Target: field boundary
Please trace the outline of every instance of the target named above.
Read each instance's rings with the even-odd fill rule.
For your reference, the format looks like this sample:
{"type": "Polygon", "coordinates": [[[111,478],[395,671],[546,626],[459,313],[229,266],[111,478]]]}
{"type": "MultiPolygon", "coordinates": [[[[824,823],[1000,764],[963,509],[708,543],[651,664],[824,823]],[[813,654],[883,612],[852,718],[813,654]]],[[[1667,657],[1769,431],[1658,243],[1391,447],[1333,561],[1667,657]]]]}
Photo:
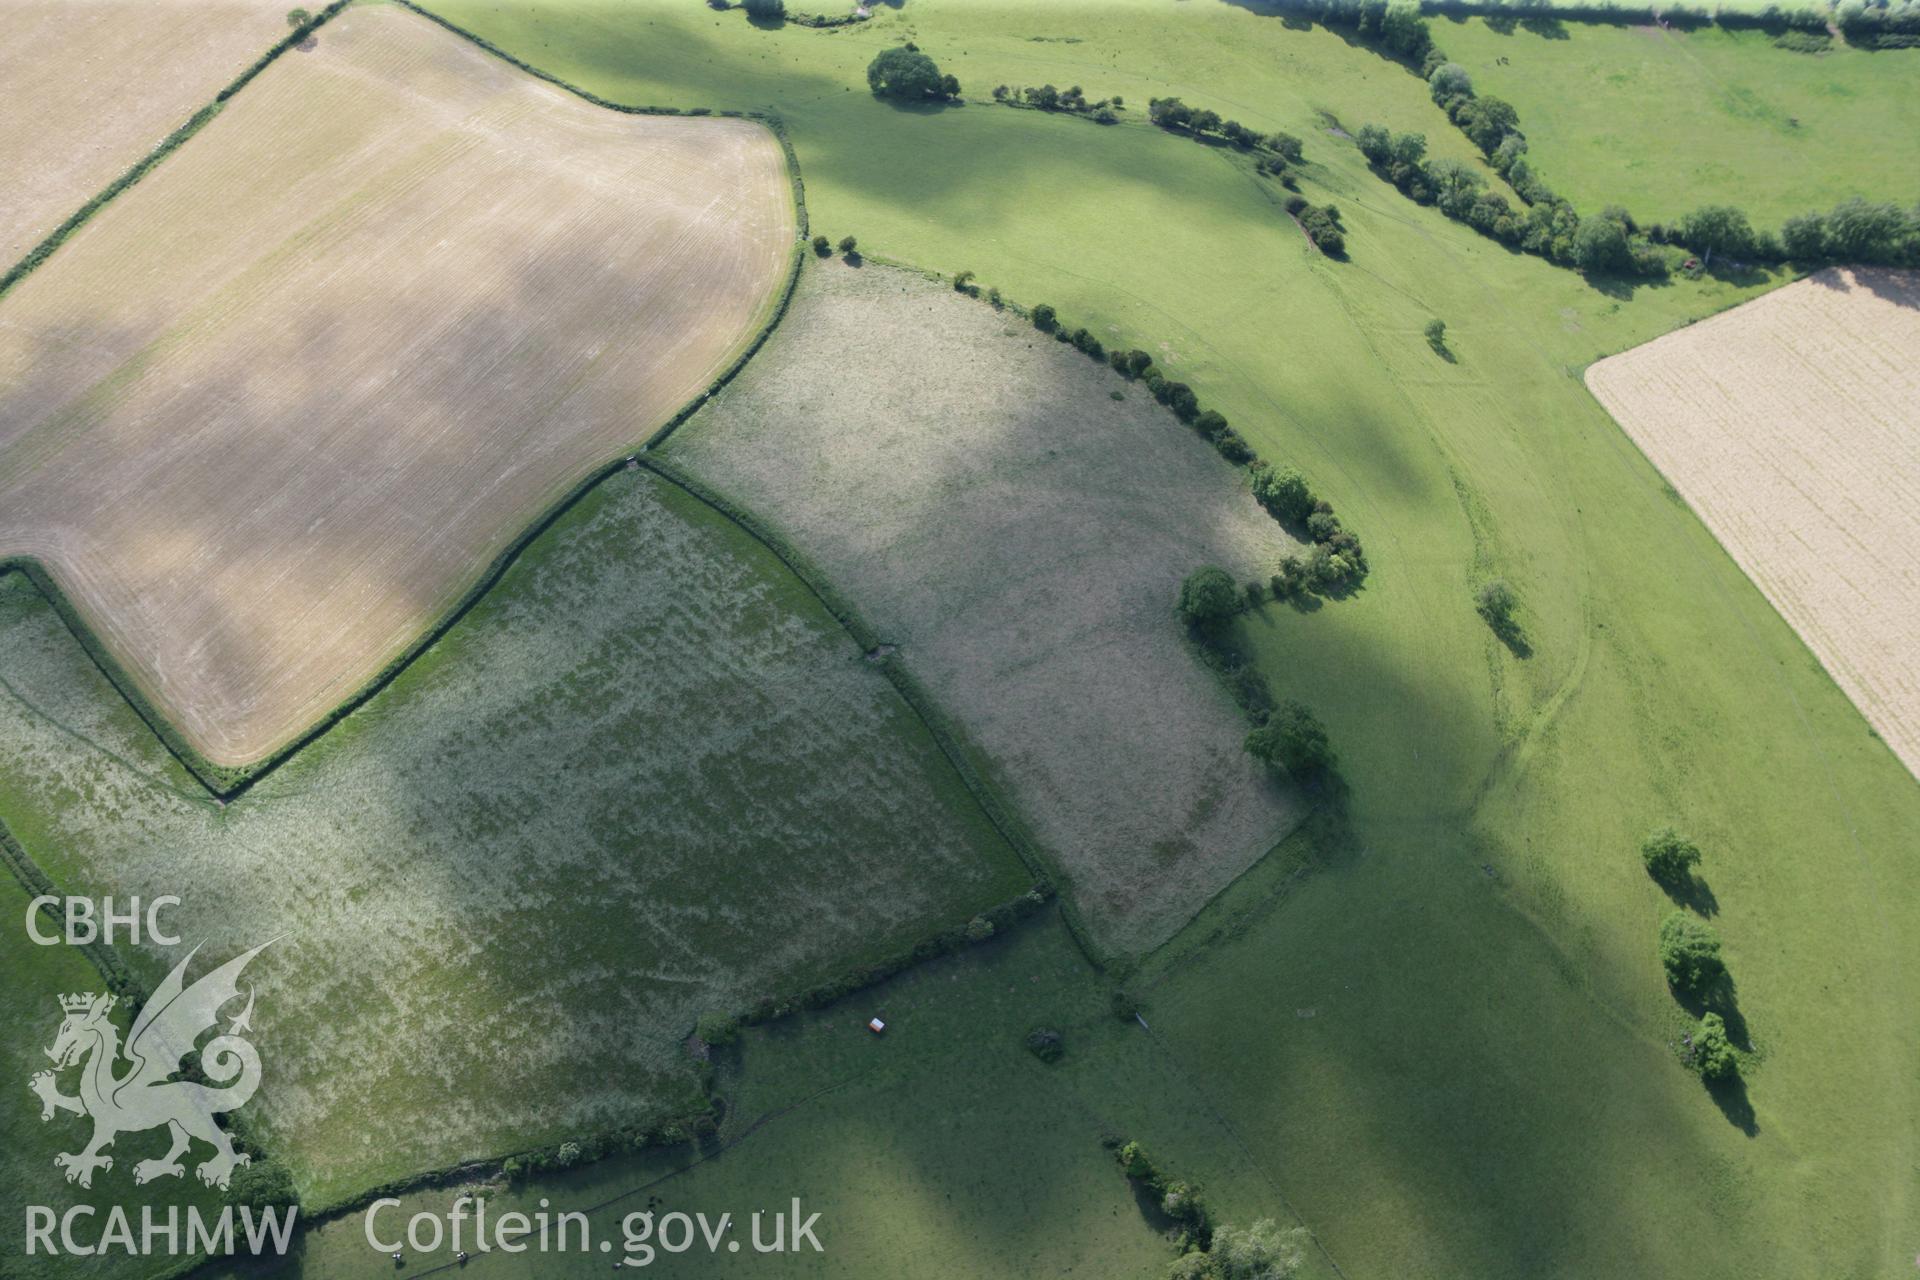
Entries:
{"type": "MultiPolygon", "coordinates": [[[[457,624],[502,577],[529,544],[607,478],[636,462],[635,455],[660,443],[725,387],[760,349],[784,317],[797,287],[809,223],[798,159],[781,119],[774,113],[639,107],[611,102],[533,68],[478,37],[407,0],[393,2],[450,31],[533,76],[556,85],[597,106],[628,114],[698,116],[713,114],[757,121],[773,136],[785,156],[798,233],[783,284],[772,297],[762,320],[732,360],[707,386],[652,432],[586,472],[509,541],[444,613],[366,681],[279,748],[246,765],[222,766],[207,758],[151,700],[38,559],[28,556],[0,557],[0,575],[21,571],[50,603],[98,669],[113,684],[169,752],[215,798],[226,802],[240,795],[375,696],[457,624]]],[[[202,110],[199,128],[265,67],[353,0],[336,0],[311,23],[296,30],[221,92],[215,103],[202,110]]],[[[178,132],[79,215],[59,234],[62,238],[191,135],[178,132]]],[[[59,245],[43,243],[33,267],[59,245]]],[[[15,277],[18,267],[0,282],[0,297],[15,277]]]]}
{"type": "Polygon", "coordinates": [[[289,49],[298,46],[353,0],[333,0],[325,8],[277,42],[216,94],[215,98],[166,136],[160,143],[69,216],[0,277],[0,298],[38,267],[68,239],[105,206],[137,182],[215,118],[226,102],[289,49]]]}
{"type": "Polygon", "coordinates": [[[1073,881],[1046,853],[1016,809],[984,774],[982,753],[892,652],[882,652],[886,642],[806,555],[761,518],[726,497],[669,460],[648,455],[639,464],[723,516],[774,555],[830,613],[894,687],[930,735],[990,823],[1021,860],[1040,887],[1057,896],[1067,928],[1088,961],[1103,972],[1111,968],[1115,959],[1095,943],[1067,893],[1073,881]]]}

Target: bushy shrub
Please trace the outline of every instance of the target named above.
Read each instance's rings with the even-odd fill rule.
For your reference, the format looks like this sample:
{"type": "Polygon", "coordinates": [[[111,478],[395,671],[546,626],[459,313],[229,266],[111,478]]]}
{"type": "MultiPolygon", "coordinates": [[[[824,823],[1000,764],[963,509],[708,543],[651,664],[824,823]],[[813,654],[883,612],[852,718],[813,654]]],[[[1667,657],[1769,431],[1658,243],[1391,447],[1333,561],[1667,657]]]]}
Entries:
{"type": "Polygon", "coordinates": [[[1447,326],[1444,321],[1438,318],[1433,318],[1428,321],[1424,328],[1423,332],[1427,342],[1437,353],[1446,351],[1445,335],[1447,326]]]}
{"type": "Polygon", "coordinates": [[[1240,605],[1239,593],[1232,578],[1224,569],[1209,565],[1195,570],[1184,580],[1179,593],[1177,609],[1182,618],[1191,625],[1209,625],[1225,620],[1239,611],[1240,605]]]}
{"type": "Polygon", "coordinates": [[[1303,524],[1313,511],[1315,499],[1305,478],[1297,469],[1290,466],[1281,467],[1259,466],[1253,469],[1251,478],[1254,497],[1275,516],[1285,522],[1303,524]]]}
{"type": "Polygon", "coordinates": [[[1336,760],[1324,728],[1310,709],[1296,700],[1288,700],[1281,703],[1268,717],[1266,723],[1251,731],[1245,739],[1245,749],[1257,759],[1297,776],[1307,775],[1333,766],[1336,760]]]}
{"type": "Polygon", "coordinates": [[[1701,993],[1718,981],[1725,972],[1719,938],[1710,927],[1680,910],[1667,915],[1660,929],[1658,954],[1670,984],[1678,991],[1691,994],[1701,993]]]}
{"type": "Polygon", "coordinates": [[[739,1029],[738,1021],[731,1016],[717,1012],[708,1012],[701,1015],[696,1021],[695,1035],[709,1046],[722,1047],[732,1044],[737,1038],[739,1029]]]}
{"type": "Polygon", "coordinates": [[[300,1205],[301,1197],[290,1172],[282,1163],[269,1158],[255,1156],[250,1163],[234,1169],[227,1192],[227,1200],[232,1204],[259,1210],[287,1208],[300,1205]]]}
{"type": "Polygon", "coordinates": [[[872,92],[879,96],[909,101],[958,96],[958,82],[942,75],[932,58],[909,45],[881,51],[869,64],[866,76],[872,92]]]}
{"type": "Polygon", "coordinates": [[[1030,1032],[1026,1038],[1026,1045],[1029,1051],[1042,1062],[1050,1064],[1057,1061],[1064,1054],[1064,1042],[1060,1032],[1050,1028],[1036,1028],[1030,1032]]]}
{"type": "Polygon", "coordinates": [[[1718,1013],[1706,1012],[1692,1036],[1691,1053],[1691,1065],[1703,1080],[1710,1082],[1725,1080],[1738,1073],[1738,1059],[1727,1035],[1724,1019],[1718,1013]]]}
{"type": "Polygon", "coordinates": [[[784,18],[786,13],[785,0],[741,0],[741,4],[749,17],[762,20],[772,20],[784,18]]]}
{"type": "Polygon", "coordinates": [[[1643,864],[1651,878],[1664,885],[1673,886],[1683,884],[1689,876],[1693,867],[1699,863],[1702,854],[1696,845],[1669,826],[1651,833],[1643,842],[1641,848],[1643,864]]]}
{"type": "Polygon", "coordinates": [[[971,943],[982,942],[994,936],[995,928],[994,923],[983,915],[977,915],[970,919],[964,929],[964,938],[971,943]]]}
{"type": "Polygon", "coordinates": [[[1207,438],[1212,439],[1229,428],[1227,419],[1217,411],[1211,409],[1200,412],[1195,418],[1193,423],[1194,429],[1207,438]]]}
{"type": "Polygon", "coordinates": [[[851,234],[842,238],[837,245],[839,252],[846,257],[853,257],[857,255],[857,238],[851,234]]]}
{"type": "Polygon", "coordinates": [[[1132,1022],[1142,1010],[1141,1004],[1136,997],[1124,989],[1116,988],[1110,998],[1110,1006],[1113,1013],[1119,1020],[1132,1022]]]}
{"type": "Polygon", "coordinates": [[[823,234],[815,234],[811,240],[812,249],[818,257],[824,258],[830,256],[832,249],[829,239],[823,234]]]}
{"type": "Polygon", "coordinates": [[[1034,306],[1031,311],[1031,321],[1035,328],[1045,332],[1052,332],[1057,324],[1057,317],[1055,309],[1049,304],[1042,303],[1034,306]]]}

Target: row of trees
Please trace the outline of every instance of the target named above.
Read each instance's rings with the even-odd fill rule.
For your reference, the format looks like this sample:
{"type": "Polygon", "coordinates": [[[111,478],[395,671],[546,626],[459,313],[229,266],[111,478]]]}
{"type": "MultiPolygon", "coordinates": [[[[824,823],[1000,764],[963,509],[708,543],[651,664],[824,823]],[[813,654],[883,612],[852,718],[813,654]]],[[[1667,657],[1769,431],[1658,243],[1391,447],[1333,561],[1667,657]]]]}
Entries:
{"type": "Polygon", "coordinates": [[[1275,519],[1310,538],[1314,546],[1306,556],[1290,555],[1282,559],[1270,586],[1276,598],[1285,599],[1303,590],[1333,591],[1354,584],[1366,575],[1367,562],[1359,537],[1343,527],[1331,504],[1313,494],[1304,476],[1295,467],[1256,463],[1250,476],[1253,495],[1275,519]]]}
{"type": "Polygon", "coordinates": [[[1334,258],[1345,258],[1344,231],[1337,206],[1330,204],[1322,206],[1312,204],[1299,194],[1288,196],[1285,205],[1288,213],[1295,218],[1314,245],[1325,255],[1334,258]]]}
{"type": "MultiPolygon", "coordinates": [[[[1682,998],[1702,1005],[1727,1003],[1726,972],[1720,939],[1709,925],[1678,908],[1664,919],[1659,930],[1658,955],[1671,989],[1682,998]]],[[[1649,875],[1673,896],[1683,901],[1697,901],[1701,891],[1694,881],[1694,868],[1701,862],[1701,852],[1694,842],[1667,826],[1650,834],[1641,845],[1641,859],[1649,875]]],[[[1718,1008],[1705,1008],[1696,1027],[1683,1038],[1683,1061],[1709,1083],[1729,1080],[1738,1074],[1738,1059],[1728,1034],[1725,1016],[1718,1008]]]]}
{"type": "Polygon", "coordinates": [[[1103,124],[1117,123],[1119,111],[1124,109],[1124,100],[1120,95],[1090,101],[1078,84],[1061,91],[1049,83],[1034,88],[1000,84],[991,91],[994,101],[1005,104],[1030,107],[1039,110],[1083,115],[1103,124]]]}
{"type": "Polygon", "coordinates": [[[1285,1280],[1303,1265],[1307,1235],[1302,1229],[1282,1230],[1272,1219],[1262,1219],[1243,1229],[1224,1224],[1216,1227],[1198,1186],[1166,1175],[1138,1141],[1120,1142],[1115,1153],[1124,1175],[1157,1204],[1162,1214],[1174,1224],[1172,1235],[1182,1252],[1168,1271],[1168,1280],[1285,1280]]]}
{"type": "Polygon", "coordinates": [[[1150,99],[1149,118],[1152,123],[1170,131],[1189,133],[1198,137],[1216,136],[1243,150],[1257,150],[1269,153],[1269,172],[1272,160],[1279,160],[1281,172],[1286,164],[1298,163],[1304,156],[1304,142],[1300,137],[1284,131],[1263,134],[1231,119],[1225,119],[1212,109],[1191,107],[1176,97],[1150,99]]]}

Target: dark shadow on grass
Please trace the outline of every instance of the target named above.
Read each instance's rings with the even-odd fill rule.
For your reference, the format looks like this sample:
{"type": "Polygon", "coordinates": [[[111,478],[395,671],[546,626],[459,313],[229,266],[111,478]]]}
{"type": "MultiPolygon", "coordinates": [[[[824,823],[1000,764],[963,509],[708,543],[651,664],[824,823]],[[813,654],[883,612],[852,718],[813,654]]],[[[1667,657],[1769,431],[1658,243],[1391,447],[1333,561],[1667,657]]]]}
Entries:
{"type": "Polygon", "coordinates": [[[1723,1080],[1704,1083],[1706,1090],[1727,1120],[1748,1137],[1756,1137],[1759,1131],[1756,1114],[1748,1096],[1744,1080],[1737,1074],[1723,1080]]]}
{"type": "Polygon", "coordinates": [[[962,100],[904,100],[876,94],[875,100],[902,114],[928,116],[937,116],[952,110],[962,109],[967,104],[962,100]]]}
{"type": "Polygon", "coordinates": [[[1570,39],[1570,34],[1564,22],[1557,18],[1541,15],[1534,15],[1521,20],[1519,26],[1529,33],[1544,39],[1565,41],[1570,39]]]}
{"type": "Polygon", "coordinates": [[[1659,881],[1661,887],[1677,905],[1687,908],[1704,917],[1710,917],[1718,913],[1719,908],[1716,896],[1705,881],[1696,876],[1690,875],[1678,883],[1659,881]]]}

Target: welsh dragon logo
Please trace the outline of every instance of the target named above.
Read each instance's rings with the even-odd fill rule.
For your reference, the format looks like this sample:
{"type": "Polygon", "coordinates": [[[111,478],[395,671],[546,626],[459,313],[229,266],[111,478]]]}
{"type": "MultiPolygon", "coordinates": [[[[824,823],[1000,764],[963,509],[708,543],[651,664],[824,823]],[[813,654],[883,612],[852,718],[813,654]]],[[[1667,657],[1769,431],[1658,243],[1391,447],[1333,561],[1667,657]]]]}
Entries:
{"type": "Polygon", "coordinates": [[[268,943],[247,951],[184,988],[183,975],[198,946],[170,972],[135,1018],[123,1050],[109,1015],[118,998],[108,994],[80,993],[60,996],[64,1018],[53,1046],[45,1051],[55,1068],[35,1073],[28,1085],[41,1100],[43,1123],[60,1110],[93,1118],[94,1136],[81,1152],[55,1155],[68,1181],[90,1188],[95,1169],[112,1169],[113,1158],[103,1152],[120,1135],[166,1126],[172,1143],[164,1157],[138,1161],[133,1170],[136,1184],[185,1173],[181,1160],[196,1139],[214,1148],[214,1155],[196,1167],[196,1176],[205,1184],[227,1189],[234,1168],[251,1162],[249,1156],[235,1151],[213,1116],[237,1110],[252,1097],[262,1077],[259,1053],[246,1038],[255,1002],[250,988],[245,1009],[200,1050],[201,1070],[215,1085],[173,1079],[202,1034],[217,1024],[220,1008],[238,996],[237,980],[244,968],[268,943]],[[57,1081],[58,1073],[79,1064],[78,1096],[61,1094],[57,1081]],[[116,1075],[123,1056],[128,1069],[116,1075]]]}

